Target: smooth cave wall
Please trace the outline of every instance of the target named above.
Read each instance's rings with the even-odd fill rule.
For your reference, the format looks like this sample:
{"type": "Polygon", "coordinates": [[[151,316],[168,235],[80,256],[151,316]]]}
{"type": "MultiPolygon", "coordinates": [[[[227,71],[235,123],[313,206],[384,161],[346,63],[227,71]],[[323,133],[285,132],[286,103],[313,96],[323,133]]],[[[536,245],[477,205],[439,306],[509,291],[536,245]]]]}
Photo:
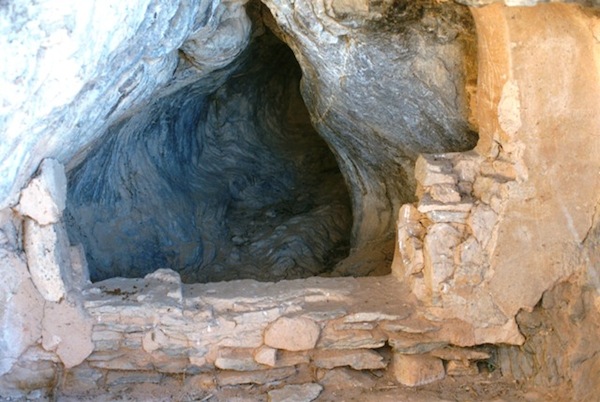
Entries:
{"type": "MultiPolygon", "coordinates": [[[[70,171],[66,220],[71,242],[84,244],[93,282],[115,276],[140,277],[164,266],[179,271],[184,282],[206,282],[249,278],[265,281],[300,278],[316,275],[364,275],[388,273],[393,253],[394,225],[398,206],[414,198],[413,162],[419,152],[459,151],[472,148],[477,141],[476,127],[469,119],[469,88],[475,87],[476,67],[474,26],[467,6],[422,0],[414,2],[396,1],[380,15],[359,21],[346,13],[341,17],[349,31],[335,46],[312,32],[300,37],[270,13],[277,8],[252,1],[246,7],[253,26],[249,47],[231,64],[173,91],[158,91],[148,105],[128,113],[105,132],[70,171]]],[[[180,64],[187,63],[185,52],[180,52],[180,64]]]]}

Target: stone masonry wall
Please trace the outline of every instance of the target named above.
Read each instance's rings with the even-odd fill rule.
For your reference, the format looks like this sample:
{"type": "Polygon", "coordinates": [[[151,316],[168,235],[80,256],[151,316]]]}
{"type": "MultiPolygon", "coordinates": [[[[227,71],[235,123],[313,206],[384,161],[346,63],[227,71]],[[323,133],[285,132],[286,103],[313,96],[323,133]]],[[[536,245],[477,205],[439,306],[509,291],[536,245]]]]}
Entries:
{"type": "Polygon", "coordinates": [[[39,397],[60,384],[62,388],[90,389],[128,381],[150,381],[163,375],[183,374],[202,380],[208,377],[219,385],[262,384],[295,376],[310,370],[348,367],[357,370],[389,370],[399,383],[410,386],[422,385],[448,376],[478,373],[476,362],[490,359],[490,351],[477,345],[499,342],[518,345],[523,341],[513,321],[480,325],[457,319],[445,320],[411,295],[406,285],[393,277],[351,278],[316,278],[268,283],[245,280],[208,284],[183,285],[177,272],[162,268],[140,279],[113,278],[90,285],[84,257],[80,247],[71,247],[65,237],[61,214],[64,207],[65,183],[63,166],[51,159],[43,162],[37,175],[23,191],[18,205],[4,221],[3,233],[7,239],[11,229],[24,245],[3,244],[3,263],[13,264],[20,277],[9,277],[5,286],[12,286],[2,310],[2,370],[0,386],[6,397],[39,397]]]}
{"type": "Polygon", "coordinates": [[[394,268],[395,275],[407,281],[418,298],[437,309],[445,318],[460,317],[477,324],[496,323],[513,318],[521,310],[531,311],[545,291],[574,273],[587,268],[583,245],[591,232],[596,208],[600,200],[600,163],[596,156],[600,148],[600,110],[597,101],[600,95],[600,76],[598,30],[599,18],[577,6],[561,5],[540,5],[534,8],[515,8],[493,5],[473,10],[478,33],[479,73],[477,104],[480,138],[475,150],[465,153],[421,155],[416,162],[417,204],[405,204],[400,211],[398,227],[398,248],[394,268]]]}

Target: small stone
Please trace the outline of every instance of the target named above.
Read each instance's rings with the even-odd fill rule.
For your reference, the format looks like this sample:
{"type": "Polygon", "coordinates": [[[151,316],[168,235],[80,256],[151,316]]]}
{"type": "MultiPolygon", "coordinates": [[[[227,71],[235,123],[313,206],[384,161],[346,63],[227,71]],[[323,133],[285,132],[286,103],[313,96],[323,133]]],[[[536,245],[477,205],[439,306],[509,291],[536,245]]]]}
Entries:
{"type": "Polygon", "coordinates": [[[277,360],[277,349],[272,348],[267,346],[263,346],[259,348],[254,352],[254,358],[257,363],[265,365],[272,367],[275,367],[277,360]]]}
{"type": "Polygon", "coordinates": [[[421,334],[421,336],[413,334],[390,334],[389,340],[389,344],[394,350],[394,351],[404,355],[418,355],[430,352],[429,351],[441,348],[447,345],[447,342],[441,341],[434,341],[425,339],[421,334]]]}
{"type": "Polygon", "coordinates": [[[44,159],[41,164],[39,170],[39,175],[33,178],[24,190],[22,190],[21,195],[17,209],[20,214],[25,215],[36,221],[39,225],[47,225],[53,223],[58,223],[61,219],[63,210],[65,209],[66,201],[67,181],[64,168],[56,159],[44,159]]]}
{"type": "Polygon", "coordinates": [[[318,350],[314,352],[312,356],[313,364],[317,367],[327,369],[338,367],[348,366],[356,370],[368,370],[381,369],[387,367],[387,364],[379,353],[366,349],[361,349],[357,350],[318,350]]]}
{"type": "Polygon", "coordinates": [[[344,330],[368,330],[366,331],[374,330],[377,326],[377,322],[355,322],[345,323],[341,322],[343,323],[338,323],[334,324],[334,329],[337,330],[343,331],[344,330]]]}
{"type": "Polygon", "coordinates": [[[421,238],[425,233],[425,229],[421,223],[422,215],[413,204],[403,204],[399,211],[398,222],[398,229],[404,228],[407,236],[421,238]]]}
{"type": "Polygon", "coordinates": [[[378,331],[348,330],[338,331],[331,324],[324,329],[317,345],[318,349],[375,349],[383,346],[386,341],[386,337],[378,331]]]}
{"type": "Polygon", "coordinates": [[[486,264],[485,263],[484,253],[479,243],[470,235],[458,248],[458,254],[460,257],[460,262],[455,269],[454,276],[454,282],[455,286],[464,286],[468,288],[475,286],[482,282],[484,277],[486,264]]]}
{"type": "Polygon", "coordinates": [[[329,390],[336,390],[352,388],[361,389],[369,389],[374,387],[377,382],[377,378],[370,372],[355,370],[345,367],[344,367],[327,370],[323,373],[323,377],[319,379],[319,383],[329,390]]]}
{"type": "Polygon", "coordinates": [[[480,373],[476,363],[467,361],[456,360],[452,360],[447,362],[446,369],[447,375],[452,376],[475,376],[480,373]]]}
{"type": "Polygon", "coordinates": [[[152,363],[155,370],[161,373],[172,374],[180,374],[185,372],[189,367],[190,362],[188,358],[179,356],[180,357],[173,357],[174,353],[167,354],[165,350],[165,353],[155,354],[153,356],[152,363]]]}
{"type": "Polygon", "coordinates": [[[480,165],[484,158],[475,151],[469,151],[467,152],[460,153],[458,158],[454,163],[454,170],[458,176],[461,181],[473,183],[475,179],[478,175],[480,171],[480,165]]]}
{"type": "Polygon", "coordinates": [[[438,184],[455,184],[457,181],[456,177],[452,174],[452,165],[450,161],[434,155],[427,155],[421,154],[417,159],[415,165],[415,178],[422,186],[426,187],[438,184]]]}
{"type": "Polygon", "coordinates": [[[154,359],[149,354],[136,352],[134,353],[126,353],[122,350],[117,351],[107,352],[96,352],[89,356],[87,360],[88,364],[92,367],[107,370],[122,370],[126,371],[143,370],[155,370],[154,359]]]}
{"type": "Polygon", "coordinates": [[[454,259],[454,250],[461,242],[462,234],[457,228],[450,224],[446,223],[437,223],[430,226],[424,242],[425,262],[424,272],[426,282],[432,292],[438,292],[441,283],[445,281],[452,276],[456,265],[454,259]]]}
{"type": "Polygon", "coordinates": [[[499,182],[496,177],[486,176],[478,176],[475,181],[473,187],[473,194],[478,198],[488,205],[491,204],[491,200],[494,198],[503,198],[503,191],[502,189],[503,183],[499,182]]]}
{"type": "Polygon", "coordinates": [[[432,211],[445,211],[464,212],[468,212],[472,209],[473,204],[472,200],[467,197],[460,201],[455,203],[442,203],[433,199],[430,195],[426,194],[421,198],[417,208],[418,211],[425,214],[432,211]]]}
{"type": "Polygon", "coordinates": [[[83,393],[97,391],[99,385],[104,379],[104,374],[101,370],[90,368],[85,364],[83,364],[68,370],[64,370],[61,388],[64,393],[77,392],[83,393]]]}
{"type": "Polygon", "coordinates": [[[429,302],[431,298],[431,290],[425,280],[422,274],[414,276],[410,278],[410,284],[412,292],[419,300],[429,302]]]}
{"type": "Polygon", "coordinates": [[[196,375],[190,376],[186,376],[185,380],[185,384],[186,388],[191,389],[198,389],[207,390],[214,389],[216,385],[216,379],[214,373],[201,373],[196,375]]]}
{"type": "Polygon", "coordinates": [[[317,343],[320,333],[320,327],[313,320],[303,317],[297,317],[293,318],[285,317],[280,317],[265,330],[264,337],[265,344],[274,348],[292,351],[299,351],[313,349],[317,343]]]}
{"type": "Polygon", "coordinates": [[[243,372],[237,371],[221,371],[216,374],[216,381],[219,386],[227,386],[245,384],[265,384],[283,380],[297,373],[297,370],[293,367],[286,367],[282,368],[275,368],[264,370],[243,372]]]}
{"type": "Polygon", "coordinates": [[[394,353],[392,368],[392,372],[397,381],[403,385],[413,387],[428,384],[445,378],[445,372],[442,360],[438,358],[428,355],[407,355],[399,353],[394,353]]]}
{"type": "Polygon", "coordinates": [[[268,402],[310,402],[315,400],[319,396],[323,389],[323,387],[316,383],[307,383],[309,384],[287,385],[279,389],[273,390],[268,392],[268,402]]]}
{"type": "Polygon", "coordinates": [[[461,195],[453,184],[437,184],[430,187],[429,193],[434,200],[443,203],[457,203],[461,201],[461,195]]]}
{"type": "Polygon", "coordinates": [[[245,348],[244,349],[226,348],[219,349],[219,354],[214,364],[218,368],[226,370],[245,371],[252,371],[264,369],[265,367],[255,361],[253,350],[245,348]]]}
{"type": "Polygon", "coordinates": [[[497,215],[492,208],[485,204],[479,203],[475,205],[467,222],[468,225],[471,229],[473,235],[481,245],[482,247],[486,247],[490,240],[498,218],[497,215]]]}
{"type": "Polygon", "coordinates": [[[477,350],[465,348],[453,347],[446,347],[441,349],[437,349],[430,352],[431,355],[448,361],[455,360],[459,361],[480,360],[484,360],[489,359],[491,355],[487,352],[481,350],[477,350]]]}
{"type": "Polygon", "coordinates": [[[469,216],[469,212],[461,211],[432,210],[432,211],[426,213],[427,218],[428,218],[434,223],[452,223],[465,224],[469,216]]]}
{"type": "Polygon", "coordinates": [[[515,167],[513,163],[506,161],[499,160],[495,160],[492,164],[494,170],[496,175],[500,176],[505,180],[510,181],[515,180],[517,175],[515,167]]]}
{"type": "Polygon", "coordinates": [[[153,383],[157,384],[163,379],[163,374],[152,371],[133,371],[129,372],[125,371],[109,371],[106,376],[106,385],[113,386],[125,384],[146,383],[153,383]]]}
{"type": "Polygon", "coordinates": [[[404,236],[400,238],[400,230],[398,239],[399,245],[399,250],[405,270],[405,275],[413,275],[422,271],[424,266],[423,242],[417,238],[404,236]]]}
{"type": "Polygon", "coordinates": [[[294,366],[302,364],[306,364],[310,362],[310,356],[305,352],[291,352],[283,350],[278,351],[277,358],[276,367],[285,367],[294,366]]]}

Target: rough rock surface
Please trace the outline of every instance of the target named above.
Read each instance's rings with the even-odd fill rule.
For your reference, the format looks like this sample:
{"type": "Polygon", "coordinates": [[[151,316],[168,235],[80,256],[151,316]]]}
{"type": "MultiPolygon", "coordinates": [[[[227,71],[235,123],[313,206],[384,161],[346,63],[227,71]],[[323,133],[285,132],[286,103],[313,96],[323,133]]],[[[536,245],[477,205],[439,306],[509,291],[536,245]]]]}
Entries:
{"type": "Polygon", "coordinates": [[[474,146],[477,138],[468,120],[468,89],[475,85],[475,41],[472,21],[467,9],[451,2],[420,1],[406,2],[336,2],[341,8],[323,0],[279,1],[266,0],[266,4],[278,26],[277,30],[294,52],[303,70],[302,93],[316,128],[334,150],[352,196],[354,217],[353,246],[359,250],[368,243],[384,241],[391,238],[396,213],[401,204],[414,198],[413,165],[418,153],[469,149],[474,146]]]}
{"type": "Polygon", "coordinates": [[[9,210],[0,211],[0,271],[2,275],[2,281],[0,281],[0,334],[0,376],[8,372],[27,348],[39,340],[41,335],[44,300],[37,290],[31,279],[26,262],[26,258],[16,242],[20,237],[21,226],[22,222],[9,210]]]}
{"type": "Polygon", "coordinates": [[[445,374],[445,370],[441,359],[427,355],[409,355],[396,353],[393,358],[392,369],[394,377],[402,384],[409,386],[418,386],[427,384],[444,378],[445,374]]]}
{"type": "Polygon", "coordinates": [[[199,3],[180,1],[165,3],[159,1],[139,0],[132,2],[108,1],[83,3],[73,0],[57,3],[21,0],[3,4],[0,16],[0,54],[11,54],[11,63],[4,63],[0,71],[0,85],[3,89],[0,104],[0,125],[4,128],[0,147],[0,209],[15,204],[20,190],[37,169],[42,159],[52,157],[65,164],[81,154],[104,134],[107,127],[125,114],[150,100],[156,89],[171,81],[182,54],[189,54],[185,59],[202,60],[200,74],[207,74],[230,63],[241,51],[248,41],[249,23],[241,2],[204,1],[199,3]],[[188,41],[202,41],[190,51],[177,52],[188,41]]]}
{"type": "Polygon", "coordinates": [[[600,80],[597,57],[584,49],[597,48],[598,17],[576,6],[551,5],[534,8],[510,8],[494,5],[473,10],[479,36],[480,79],[477,98],[480,139],[476,149],[470,152],[423,155],[418,159],[416,172],[418,204],[401,208],[398,227],[398,252],[394,272],[411,283],[415,295],[438,309],[437,313],[444,317],[456,317],[481,324],[510,320],[522,309],[529,311],[537,304],[545,291],[587,265],[583,244],[593,231],[600,197],[600,165],[594,155],[600,148],[600,141],[595,134],[600,128],[597,99],[600,92],[600,80]],[[572,65],[587,65],[589,73],[579,74],[573,70],[572,65]],[[544,23],[545,36],[534,36],[535,26],[544,23]],[[557,58],[570,58],[572,64],[554,63],[557,58]],[[551,94],[558,102],[548,103],[542,94],[551,94]],[[523,84],[539,79],[540,85],[523,84]],[[578,180],[573,180],[572,172],[578,172],[578,180]],[[582,50],[574,53],[572,46],[582,50]]]}
{"type": "Polygon", "coordinates": [[[292,318],[286,317],[282,317],[273,323],[265,332],[265,344],[271,347],[291,351],[297,351],[308,350],[314,348],[319,338],[320,332],[320,328],[313,320],[303,317],[292,318]]]}

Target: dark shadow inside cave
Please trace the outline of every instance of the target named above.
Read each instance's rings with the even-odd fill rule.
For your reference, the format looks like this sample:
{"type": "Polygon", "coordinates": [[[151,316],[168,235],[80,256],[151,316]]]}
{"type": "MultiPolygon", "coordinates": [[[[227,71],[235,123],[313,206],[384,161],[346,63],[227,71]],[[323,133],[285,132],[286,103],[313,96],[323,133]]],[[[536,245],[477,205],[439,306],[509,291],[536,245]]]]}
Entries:
{"type": "Polygon", "coordinates": [[[255,39],[235,65],[157,98],[151,103],[108,129],[101,141],[70,174],[66,218],[71,242],[84,244],[92,281],[115,277],[141,277],[160,268],[170,268],[179,272],[184,283],[207,282],[249,278],[264,281],[301,278],[327,273],[349,253],[352,216],[349,194],[333,154],[311,125],[309,115],[299,93],[300,69],[290,49],[268,32],[255,39]]]}

